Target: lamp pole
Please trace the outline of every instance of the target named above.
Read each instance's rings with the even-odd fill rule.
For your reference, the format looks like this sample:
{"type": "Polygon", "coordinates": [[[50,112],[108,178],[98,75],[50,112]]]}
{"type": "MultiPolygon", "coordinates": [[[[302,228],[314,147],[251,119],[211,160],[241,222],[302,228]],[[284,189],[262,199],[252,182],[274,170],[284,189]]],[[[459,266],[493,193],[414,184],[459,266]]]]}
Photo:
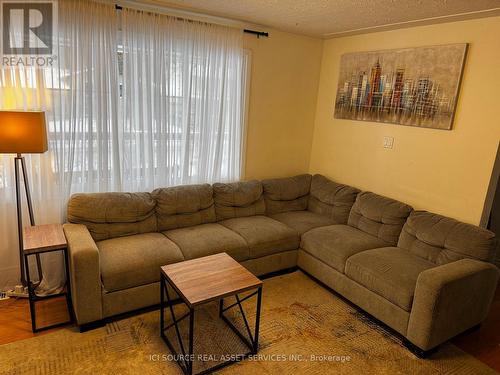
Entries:
{"type": "MultiPolygon", "coordinates": [[[[27,153],[32,154],[44,154],[48,149],[48,145],[45,115],[44,111],[22,111],[0,110],[0,154],[15,154],[14,163],[17,212],[17,223],[20,264],[20,280],[23,286],[33,287],[27,284],[27,269],[28,265],[24,262],[22,199],[22,195],[21,178],[23,181],[29,216],[31,226],[35,226],[32,201],[29,187],[28,176],[25,159],[22,155],[27,153]]],[[[39,282],[41,282],[43,277],[40,255],[36,254],[36,259],[39,282]]]]}
{"type": "MultiPolygon", "coordinates": [[[[23,232],[22,209],[21,187],[20,181],[19,164],[21,167],[27,202],[31,227],[35,225],[31,196],[29,186],[28,177],[26,169],[25,159],[19,152],[14,160],[15,166],[16,199],[17,208],[19,252],[20,260],[21,280],[22,286],[27,286],[26,275],[26,271],[24,265],[23,254],[24,250],[23,241],[23,232]]],[[[39,278],[39,282],[41,282],[43,277],[40,255],[36,254],[37,271],[39,278]]]]}

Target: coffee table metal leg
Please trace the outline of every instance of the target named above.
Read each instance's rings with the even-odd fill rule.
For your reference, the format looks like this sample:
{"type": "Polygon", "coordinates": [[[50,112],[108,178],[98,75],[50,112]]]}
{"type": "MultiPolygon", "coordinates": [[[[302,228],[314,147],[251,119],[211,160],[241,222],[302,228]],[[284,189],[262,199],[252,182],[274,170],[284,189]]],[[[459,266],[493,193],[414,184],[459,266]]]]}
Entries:
{"type": "Polygon", "coordinates": [[[163,276],[160,276],[160,335],[163,339],[164,335],[164,296],[165,282],[163,276]]]}
{"type": "Polygon", "coordinates": [[[262,290],[262,286],[258,288],[257,305],[256,317],[255,326],[255,330],[253,346],[253,354],[255,354],[258,352],[259,340],[260,319],[261,311],[262,290]]]}
{"type": "Polygon", "coordinates": [[[29,269],[29,256],[30,255],[26,254],[24,255],[25,267],[26,279],[28,291],[28,296],[30,311],[32,327],[32,332],[36,333],[38,331],[36,325],[36,316],[35,311],[34,300],[35,296],[34,295],[35,291],[33,290],[33,286],[31,282],[30,274],[29,269]]]}
{"type": "Polygon", "coordinates": [[[72,322],[76,319],[75,318],[72,301],[71,286],[70,274],[69,265],[69,259],[68,250],[64,248],[63,252],[65,265],[66,279],[66,300],[69,317],[69,321],[72,322]]]}
{"type": "Polygon", "coordinates": [[[189,314],[190,318],[189,327],[189,355],[188,359],[189,367],[189,375],[192,375],[193,373],[194,350],[194,324],[195,312],[194,308],[191,308],[189,314]]]}
{"type": "Polygon", "coordinates": [[[225,307],[223,305],[223,300],[221,300],[219,307],[219,316],[248,347],[251,351],[250,354],[256,354],[258,350],[258,343],[260,320],[261,307],[262,295],[262,287],[259,287],[256,291],[240,299],[240,298],[236,293],[235,297],[237,302],[225,307]],[[254,335],[252,335],[248,322],[241,303],[257,294],[257,306],[255,326],[254,335]],[[223,313],[228,310],[237,306],[238,306],[247,331],[248,338],[243,335],[239,330],[223,313]]]}
{"type": "Polygon", "coordinates": [[[161,337],[175,357],[175,361],[179,364],[184,374],[192,375],[193,369],[192,361],[193,357],[193,346],[194,342],[193,338],[194,334],[194,308],[190,309],[188,313],[179,318],[176,317],[173,307],[172,300],[169,293],[167,281],[161,275],[160,284],[161,291],[160,298],[160,333],[161,337]],[[179,326],[179,323],[188,316],[190,317],[189,336],[188,348],[189,352],[186,353],[179,326]],[[178,353],[175,349],[165,333],[169,328],[175,328],[176,335],[178,340],[181,353],[178,353]],[[168,306],[172,320],[172,323],[165,327],[165,314],[164,309],[168,306]],[[167,298],[167,300],[165,304],[165,294],[167,298]]]}

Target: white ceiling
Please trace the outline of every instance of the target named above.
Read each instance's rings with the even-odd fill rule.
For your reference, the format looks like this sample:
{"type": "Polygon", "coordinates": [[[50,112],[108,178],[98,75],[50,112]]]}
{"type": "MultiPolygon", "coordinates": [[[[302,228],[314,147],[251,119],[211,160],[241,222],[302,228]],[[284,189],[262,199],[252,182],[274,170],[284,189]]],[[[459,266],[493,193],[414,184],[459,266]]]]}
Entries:
{"type": "Polygon", "coordinates": [[[500,0],[154,0],[156,4],[160,3],[165,6],[203,13],[215,16],[224,17],[295,33],[319,37],[332,37],[405,27],[417,25],[496,15],[500,15],[500,0]]]}

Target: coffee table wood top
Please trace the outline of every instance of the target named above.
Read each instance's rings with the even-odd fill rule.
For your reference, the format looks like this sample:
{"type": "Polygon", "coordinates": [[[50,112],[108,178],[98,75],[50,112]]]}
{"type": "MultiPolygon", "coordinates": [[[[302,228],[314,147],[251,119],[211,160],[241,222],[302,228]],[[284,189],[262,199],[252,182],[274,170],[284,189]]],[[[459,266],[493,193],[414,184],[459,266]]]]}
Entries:
{"type": "Polygon", "coordinates": [[[221,253],[204,257],[168,265],[161,267],[162,273],[169,281],[171,285],[190,307],[192,307],[232,295],[261,286],[262,282],[255,276],[226,253],[221,253]]]}
{"type": "Polygon", "coordinates": [[[64,233],[63,228],[61,224],[50,224],[46,225],[40,225],[24,227],[23,230],[23,249],[25,254],[32,254],[55,250],[61,250],[67,248],[67,242],[64,233]]]}

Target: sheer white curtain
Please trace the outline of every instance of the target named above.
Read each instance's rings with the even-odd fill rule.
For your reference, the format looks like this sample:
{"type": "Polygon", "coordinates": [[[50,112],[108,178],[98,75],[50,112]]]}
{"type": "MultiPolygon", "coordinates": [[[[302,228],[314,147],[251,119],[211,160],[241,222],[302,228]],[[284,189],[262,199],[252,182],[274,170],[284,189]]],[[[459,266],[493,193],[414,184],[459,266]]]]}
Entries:
{"type": "MultiPolygon", "coordinates": [[[[244,118],[245,72],[241,30],[189,21],[128,9],[117,12],[113,4],[82,0],[59,0],[58,25],[54,39],[58,63],[52,68],[0,67],[0,109],[46,110],[49,133],[49,151],[42,155],[26,155],[37,224],[64,221],[67,199],[74,192],[124,191],[148,191],[157,187],[190,183],[235,180],[240,177],[244,118]]],[[[13,161],[13,155],[0,155],[0,290],[6,289],[19,282],[13,161]]],[[[51,290],[61,284],[62,267],[61,256],[47,254],[42,258],[45,275],[44,290],[51,290]]]]}
{"type": "MultiPolygon", "coordinates": [[[[116,47],[117,43],[118,18],[114,6],[81,0],[59,0],[58,25],[55,31],[54,40],[57,59],[53,67],[38,68],[32,67],[0,67],[0,108],[6,110],[45,110],[48,127],[49,151],[42,155],[26,155],[36,223],[60,222],[64,220],[66,203],[71,193],[81,191],[94,191],[118,189],[120,180],[115,167],[118,160],[116,145],[118,118],[118,76],[116,47]]],[[[19,283],[19,271],[16,223],[15,188],[13,165],[13,155],[0,155],[0,289],[5,289],[19,283]]],[[[45,283],[40,287],[50,291],[61,284],[62,260],[60,254],[47,254],[42,256],[45,283]]],[[[27,224],[27,212],[23,223],[27,224]]]]}
{"type": "Polygon", "coordinates": [[[123,78],[123,118],[121,150],[123,157],[122,173],[123,189],[128,190],[149,190],[161,186],[217,181],[237,180],[240,176],[244,93],[242,31],[230,28],[185,20],[123,8],[122,13],[123,78]]]}
{"type": "Polygon", "coordinates": [[[118,112],[119,90],[117,44],[119,21],[114,5],[90,1],[72,0],[60,1],[59,11],[58,60],[57,70],[53,70],[54,98],[51,121],[49,149],[54,150],[54,167],[63,193],[62,198],[67,199],[71,193],[120,190],[120,160],[118,152],[118,112]]]}

